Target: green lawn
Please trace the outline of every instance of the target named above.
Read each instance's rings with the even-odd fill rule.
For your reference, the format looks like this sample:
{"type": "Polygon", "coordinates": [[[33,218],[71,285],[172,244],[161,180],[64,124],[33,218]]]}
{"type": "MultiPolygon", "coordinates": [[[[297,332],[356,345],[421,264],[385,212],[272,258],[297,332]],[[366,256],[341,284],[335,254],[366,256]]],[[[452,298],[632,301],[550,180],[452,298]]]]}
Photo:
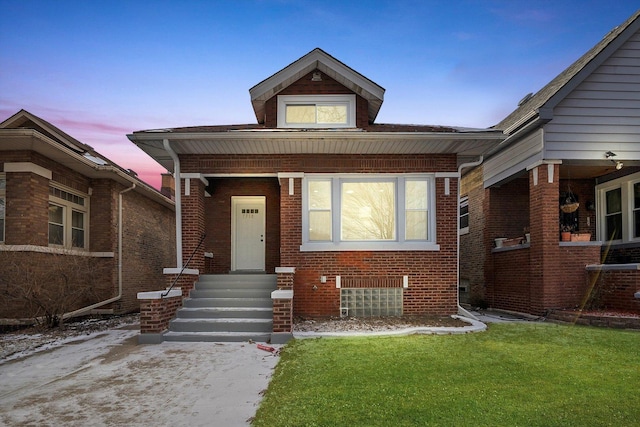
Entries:
{"type": "Polygon", "coordinates": [[[425,426],[640,426],[640,332],[538,323],[516,324],[492,324],[485,333],[438,336],[426,335],[380,338],[326,338],[291,341],[282,351],[280,361],[254,421],[253,426],[425,426]]]}

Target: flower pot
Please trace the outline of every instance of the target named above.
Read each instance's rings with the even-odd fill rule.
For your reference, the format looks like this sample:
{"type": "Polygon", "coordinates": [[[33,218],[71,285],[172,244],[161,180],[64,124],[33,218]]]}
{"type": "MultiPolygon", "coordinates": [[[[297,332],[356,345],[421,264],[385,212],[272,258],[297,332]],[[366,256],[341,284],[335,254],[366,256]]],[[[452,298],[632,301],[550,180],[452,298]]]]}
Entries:
{"type": "Polygon", "coordinates": [[[572,241],[571,240],[571,232],[563,232],[565,231],[561,232],[561,241],[566,242],[572,241]]]}
{"type": "Polygon", "coordinates": [[[498,248],[502,248],[503,246],[503,242],[508,239],[506,238],[496,238],[495,241],[495,247],[498,248]]]}
{"type": "Polygon", "coordinates": [[[525,235],[526,243],[530,243],[530,233],[525,233],[525,235]]]}
{"type": "Polygon", "coordinates": [[[591,239],[591,233],[575,233],[571,235],[571,241],[590,241],[591,239]]]}

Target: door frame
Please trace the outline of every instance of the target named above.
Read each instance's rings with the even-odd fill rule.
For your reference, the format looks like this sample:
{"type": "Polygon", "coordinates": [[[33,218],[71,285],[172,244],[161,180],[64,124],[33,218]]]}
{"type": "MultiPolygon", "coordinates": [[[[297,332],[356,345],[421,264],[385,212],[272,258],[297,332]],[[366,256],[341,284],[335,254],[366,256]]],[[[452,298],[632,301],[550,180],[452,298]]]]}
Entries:
{"type": "Polygon", "coordinates": [[[266,207],[266,196],[231,196],[231,272],[240,271],[253,271],[257,272],[266,270],[266,222],[267,218],[266,207]],[[247,270],[238,270],[237,268],[236,227],[237,227],[236,208],[237,205],[243,203],[257,203],[261,204],[263,224],[262,225],[264,238],[262,239],[263,269],[247,270]]]}

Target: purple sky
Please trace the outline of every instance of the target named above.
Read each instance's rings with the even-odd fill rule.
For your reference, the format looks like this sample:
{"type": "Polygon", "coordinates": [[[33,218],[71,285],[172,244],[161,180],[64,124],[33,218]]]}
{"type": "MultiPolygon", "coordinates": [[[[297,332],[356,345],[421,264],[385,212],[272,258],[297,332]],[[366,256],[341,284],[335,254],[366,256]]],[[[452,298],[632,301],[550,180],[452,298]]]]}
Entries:
{"type": "Polygon", "coordinates": [[[70,1],[0,0],[0,122],[23,108],[53,124],[124,167],[136,170],[141,178],[157,188],[163,169],[127,139],[125,134],[144,129],[201,125],[255,123],[247,90],[318,46],[386,89],[385,100],[376,122],[491,127],[515,108],[521,97],[542,87],[638,9],[638,0],[594,1],[585,0],[525,1],[516,0],[314,1],[203,1],[70,1]]]}

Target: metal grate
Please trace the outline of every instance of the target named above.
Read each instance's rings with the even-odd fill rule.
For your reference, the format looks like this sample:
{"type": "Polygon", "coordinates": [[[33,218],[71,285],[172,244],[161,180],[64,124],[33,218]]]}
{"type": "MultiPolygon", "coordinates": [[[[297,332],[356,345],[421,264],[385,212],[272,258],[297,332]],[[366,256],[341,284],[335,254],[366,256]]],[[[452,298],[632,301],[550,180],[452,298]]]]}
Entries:
{"type": "Polygon", "coordinates": [[[402,316],[403,288],[341,288],[341,316],[363,317],[384,316],[402,316]]]}

